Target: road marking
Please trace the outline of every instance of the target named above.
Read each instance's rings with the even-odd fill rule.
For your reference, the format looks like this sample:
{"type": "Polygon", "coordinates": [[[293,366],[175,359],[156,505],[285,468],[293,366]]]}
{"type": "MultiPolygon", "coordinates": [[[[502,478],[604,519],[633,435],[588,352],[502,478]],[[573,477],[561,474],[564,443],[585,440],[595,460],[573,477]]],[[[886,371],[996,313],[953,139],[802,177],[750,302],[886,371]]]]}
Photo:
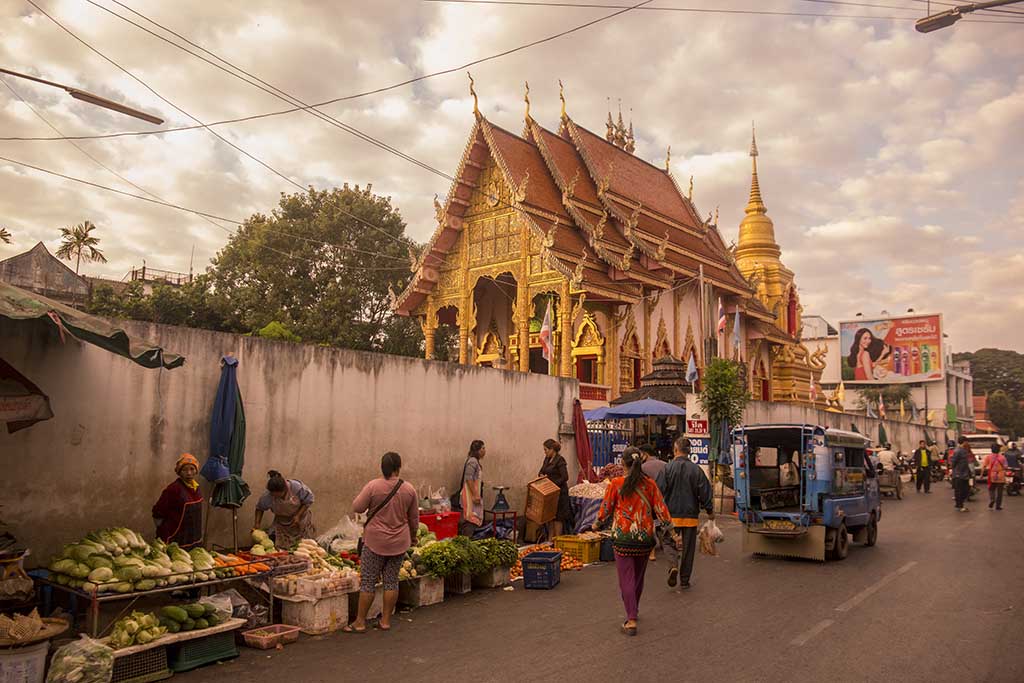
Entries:
{"type": "Polygon", "coordinates": [[[842,612],[848,612],[893,580],[912,569],[917,563],[913,560],[894,572],[884,577],[839,606],[835,608],[835,611],[842,612]]]}
{"type": "Polygon", "coordinates": [[[808,631],[798,636],[792,640],[790,644],[794,646],[802,646],[815,636],[822,632],[834,623],[835,620],[827,619],[820,622],[808,631]]]}

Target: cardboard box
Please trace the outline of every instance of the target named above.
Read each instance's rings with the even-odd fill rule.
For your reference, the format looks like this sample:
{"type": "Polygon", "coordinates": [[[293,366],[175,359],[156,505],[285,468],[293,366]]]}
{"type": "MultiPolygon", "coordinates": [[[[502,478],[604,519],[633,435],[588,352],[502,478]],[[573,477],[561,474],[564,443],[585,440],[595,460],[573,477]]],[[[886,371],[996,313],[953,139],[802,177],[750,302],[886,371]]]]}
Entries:
{"type": "Polygon", "coordinates": [[[526,509],[525,515],[528,521],[538,524],[544,524],[555,519],[557,513],[560,488],[546,477],[540,477],[530,482],[528,486],[526,509]]]}

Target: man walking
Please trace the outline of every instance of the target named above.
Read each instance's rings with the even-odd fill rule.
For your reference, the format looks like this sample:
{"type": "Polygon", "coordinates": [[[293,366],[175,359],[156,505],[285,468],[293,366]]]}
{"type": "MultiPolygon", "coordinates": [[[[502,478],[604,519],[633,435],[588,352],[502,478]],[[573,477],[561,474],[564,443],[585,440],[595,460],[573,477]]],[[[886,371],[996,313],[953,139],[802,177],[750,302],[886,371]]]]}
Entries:
{"type": "MultiPolygon", "coordinates": [[[[645,444],[639,447],[642,458],[642,472],[656,482],[659,474],[663,471],[667,464],[666,462],[660,459],[654,446],[650,444],[645,444]]],[[[650,551],[649,561],[655,561],[657,550],[663,547],[665,539],[665,528],[659,525],[656,529],[656,546],[650,551]]]]}
{"type": "Polygon", "coordinates": [[[690,442],[685,436],[675,440],[673,451],[674,457],[658,476],[657,481],[671,515],[675,534],[675,548],[670,543],[665,546],[669,556],[675,555],[668,579],[668,586],[673,587],[679,584],[681,590],[689,589],[696,546],[699,514],[702,508],[707,512],[709,519],[714,519],[711,485],[700,466],[690,460],[690,442]]]}
{"type": "Polygon", "coordinates": [[[920,440],[918,449],[914,453],[914,460],[916,467],[916,490],[919,494],[923,487],[926,494],[930,494],[931,462],[931,452],[927,446],[925,440],[920,440]]]}
{"type": "Polygon", "coordinates": [[[992,444],[991,453],[986,456],[982,464],[982,470],[987,473],[987,480],[989,492],[989,509],[1001,510],[1006,479],[1007,459],[1001,454],[999,444],[992,444]]]}
{"type": "Polygon", "coordinates": [[[955,508],[961,512],[969,511],[964,504],[969,496],[971,471],[969,463],[970,457],[970,452],[968,448],[968,441],[963,435],[958,438],[958,445],[950,459],[951,474],[954,491],[955,508]]]}

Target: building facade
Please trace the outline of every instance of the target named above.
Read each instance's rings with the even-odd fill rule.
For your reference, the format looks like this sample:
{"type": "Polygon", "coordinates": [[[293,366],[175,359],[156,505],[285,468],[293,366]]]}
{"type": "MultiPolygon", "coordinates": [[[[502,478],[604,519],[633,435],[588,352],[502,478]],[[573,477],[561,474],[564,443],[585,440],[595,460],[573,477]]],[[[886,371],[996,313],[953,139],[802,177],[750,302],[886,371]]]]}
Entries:
{"type": "Polygon", "coordinates": [[[791,317],[782,301],[797,301],[793,277],[766,242],[775,235],[762,229],[768,220],[758,186],[754,144],[751,197],[735,257],[725,245],[712,214],[703,219],[693,200],[692,183],[684,194],[670,171],[670,158],[659,168],[634,156],[634,130],[609,114],[604,137],[587,130],[567,115],[564,96],[558,131],[547,130],[531,117],[527,92],[525,126],[520,136],[489,122],[474,104],[475,121],[452,186],[444,202],[435,201],[437,227],[430,241],[414,259],[412,281],[392,303],[397,313],[418,318],[423,332],[426,358],[435,357],[437,339],[451,339],[459,363],[579,378],[582,398],[600,404],[635,390],[658,358],[693,359],[699,372],[714,355],[743,361],[755,399],[809,401],[815,360],[799,342],[799,306],[791,317]],[[545,340],[551,339],[550,359],[545,360],[545,340]]]}
{"type": "Polygon", "coordinates": [[[77,274],[65,264],[50,253],[43,243],[39,242],[30,250],[6,259],[0,262],[0,280],[15,286],[72,306],[81,306],[89,299],[90,285],[86,278],[77,274]]]}

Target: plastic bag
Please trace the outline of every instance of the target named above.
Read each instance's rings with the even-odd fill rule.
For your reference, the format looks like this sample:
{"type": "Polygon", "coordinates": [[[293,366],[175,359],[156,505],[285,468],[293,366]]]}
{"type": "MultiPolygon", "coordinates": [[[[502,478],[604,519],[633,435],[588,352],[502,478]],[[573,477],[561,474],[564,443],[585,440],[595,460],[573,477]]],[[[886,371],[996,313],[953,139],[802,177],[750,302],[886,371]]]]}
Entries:
{"type": "Polygon", "coordinates": [[[201,598],[199,604],[204,605],[208,604],[212,606],[217,619],[221,622],[225,621],[233,617],[234,607],[230,596],[223,592],[201,598]]]}
{"type": "Polygon", "coordinates": [[[358,514],[352,516],[346,516],[341,519],[338,524],[331,528],[316,539],[319,545],[323,547],[333,547],[334,542],[338,540],[345,541],[350,541],[354,544],[362,534],[362,528],[363,524],[360,518],[365,521],[365,517],[358,514]]]}
{"type": "Polygon", "coordinates": [[[430,498],[432,507],[435,513],[447,512],[451,511],[451,502],[447,493],[446,487],[442,486],[438,489],[430,492],[430,498]]]}
{"type": "Polygon", "coordinates": [[[114,664],[114,650],[82,634],[80,639],[63,646],[56,651],[52,658],[48,674],[46,679],[47,683],[109,683],[112,679],[114,664]]]}
{"type": "MultiPolygon", "coordinates": [[[[231,618],[235,618],[250,619],[252,612],[251,604],[235,589],[229,589],[204,598],[200,602],[210,602],[219,610],[222,605],[227,607],[227,615],[231,618]]],[[[221,616],[219,611],[217,617],[221,616]]]]}
{"type": "Polygon", "coordinates": [[[698,540],[700,552],[705,555],[714,556],[718,555],[716,544],[720,542],[724,541],[724,536],[713,519],[704,523],[698,533],[698,540]]]}

